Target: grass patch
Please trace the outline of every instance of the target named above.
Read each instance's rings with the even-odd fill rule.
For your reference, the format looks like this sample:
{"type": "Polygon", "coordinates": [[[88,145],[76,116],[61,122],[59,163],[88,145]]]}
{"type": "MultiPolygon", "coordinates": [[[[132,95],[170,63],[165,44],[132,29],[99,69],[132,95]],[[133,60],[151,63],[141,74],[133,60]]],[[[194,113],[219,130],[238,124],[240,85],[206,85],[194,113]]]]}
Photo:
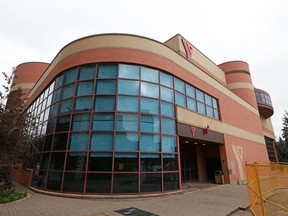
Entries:
{"type": "Polygon", "coordinates": [[[1,190],[0,193],[0,204],[6,203],[22,199],[26,197],[27,196],[27,192],[20,193],[16,192],[14,188],[10,188],[10,189],[1,190]]]}

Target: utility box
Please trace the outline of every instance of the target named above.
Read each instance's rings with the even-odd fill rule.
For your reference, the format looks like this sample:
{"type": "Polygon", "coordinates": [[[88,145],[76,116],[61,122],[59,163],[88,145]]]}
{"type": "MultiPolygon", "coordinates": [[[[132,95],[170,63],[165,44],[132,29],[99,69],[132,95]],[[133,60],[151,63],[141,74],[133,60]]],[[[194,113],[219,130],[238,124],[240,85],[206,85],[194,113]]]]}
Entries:
{"type": "Polygon", "coordinates": [[[224,184],[224,176],[222,171],[218,170],[216,171],[214,171],[215,180],[215,184],[224,184]]]}

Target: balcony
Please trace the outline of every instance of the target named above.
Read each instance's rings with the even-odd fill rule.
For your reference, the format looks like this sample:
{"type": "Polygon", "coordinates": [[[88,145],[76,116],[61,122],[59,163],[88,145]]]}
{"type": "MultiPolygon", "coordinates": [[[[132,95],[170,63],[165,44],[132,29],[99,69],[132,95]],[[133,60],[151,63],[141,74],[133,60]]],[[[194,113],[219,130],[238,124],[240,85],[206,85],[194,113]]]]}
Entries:
{"type": "Polygon", "coordinates": [[[272,116],[274,113],[274,111],[271,100],[270,95],[266,92],[262,90],[258,89],[255,88],[256,99],[258,107],[258,108],[260,115],[264,117],[264,118],[268,118],[272,116]]]}

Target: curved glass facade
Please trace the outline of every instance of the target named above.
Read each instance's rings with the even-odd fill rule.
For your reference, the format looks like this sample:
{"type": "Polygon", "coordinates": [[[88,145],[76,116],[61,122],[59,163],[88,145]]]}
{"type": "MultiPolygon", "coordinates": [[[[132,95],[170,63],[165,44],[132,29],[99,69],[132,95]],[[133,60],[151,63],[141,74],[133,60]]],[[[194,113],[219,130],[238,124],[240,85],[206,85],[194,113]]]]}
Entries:
{"type": "Polygon", "coordinates": [[[178,139],[176,133],[175,105],[181,106],[212,118],[219,119],[218,104],[217,100],[204,92],[165,72],[159,70],[137,65],[111,63],[85,65],[70,69],[61,73],[30,106],[27,110],[36,118],[36,127],[31,125],[30,134],[37,142],[40,155],[39,164],[35,173],[33,186],[46,190],[71,193],[92,194],[134,194],[154,192],[161,192],[179,189],[178,139]]]}
{"type": "Polygon", "coordinates": [[[272,106],[272,104],[271,99],[269,95],[262,92],[256,91],[255,92],[257,102],[264,103],[269,105],[272,106]]]}

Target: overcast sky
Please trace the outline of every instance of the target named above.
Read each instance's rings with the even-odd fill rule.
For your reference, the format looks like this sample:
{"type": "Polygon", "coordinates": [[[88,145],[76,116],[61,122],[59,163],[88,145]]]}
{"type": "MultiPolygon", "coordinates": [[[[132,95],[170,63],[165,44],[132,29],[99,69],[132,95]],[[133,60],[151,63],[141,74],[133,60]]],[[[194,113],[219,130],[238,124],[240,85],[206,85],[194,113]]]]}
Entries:
{"type": "MultiPolygon", "coordinates": [[[[50,63],[61,48],[72,41],[88,35],[104,33],[130,33],[145,36],[163,42],[178,33],[184,37],[208,57],[217,64],[234,60],[243,60],[249,64],[252,78],[255,87],[268,91],[271,97],[274,109],[274,114],[272,118],[274,128],[277,139],[281,136],[282,120],[285,110],[288,110],[288,87],[287,83],[288,77],[288,1],[284,0],[181,0],[174,1],[170,0],[70,0],[0,0],[0,72],[4,71],[10,73],[12,68],[23,62],[37,61],[50,63]]],[[[0,82],[4,82],[1,76],[0,82]]]]}

